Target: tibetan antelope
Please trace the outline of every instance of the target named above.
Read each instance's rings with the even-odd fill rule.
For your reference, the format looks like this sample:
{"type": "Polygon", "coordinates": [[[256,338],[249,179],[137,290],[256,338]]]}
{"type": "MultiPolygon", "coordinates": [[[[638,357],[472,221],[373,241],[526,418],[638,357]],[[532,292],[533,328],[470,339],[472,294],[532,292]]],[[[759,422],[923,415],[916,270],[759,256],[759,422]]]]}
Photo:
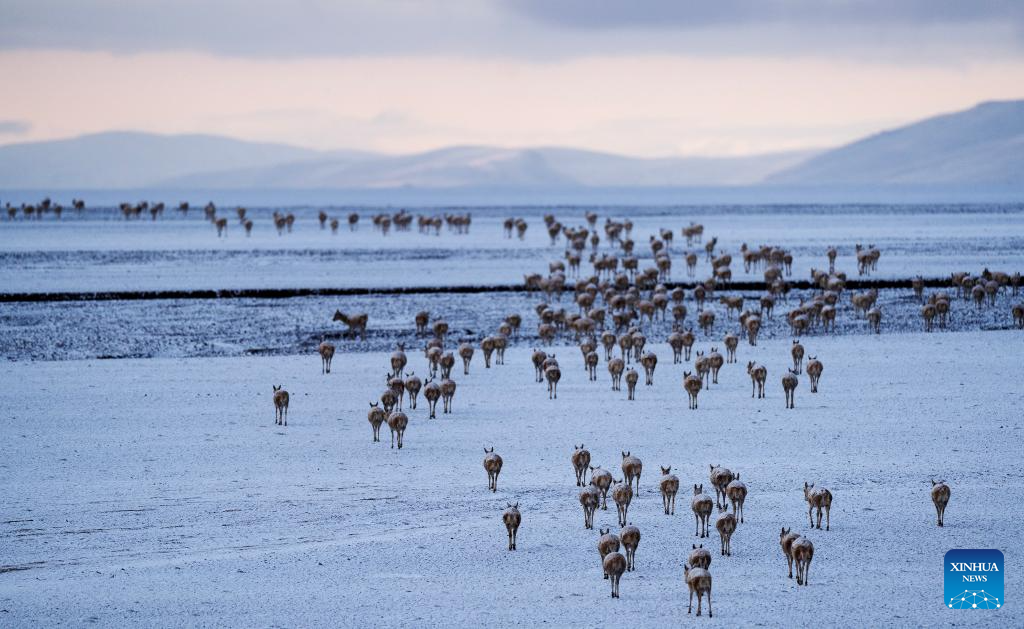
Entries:
{"type": "Polygon", "coordinates": [[[582,489],[579,495],[579,501],[584,510],[585,526],[586,529],[592,529],[594,513],[600,504],[601,500],[601,490],[596,486],[592,484],[582,489]]]}
{"type": "Polygon", "coordinates": [[[739,520],[741,524],[743,521],[745,499],[747,495],[747,489],[744,483],[740,482],[740,474],[736,472],[735,479],[726,486],[725,492],[732,505],[733,513],[739,520]]]}
{"type": "Polygon", "coordinates": [[[318,351],[322,359],[322,374],[329,374],[330,372],[332,360],[335,353],[335,346],[328,342],[322,341],[318,347],[318,351]]]}
{"type": "Polygon", "coordinates": [[[689,409],[697,409],[697,397],[703,385],[702,383],[702,379],[693,375],[688,371],[684,372],[683,387],[687,392],[689,399],[689,409]]]}
{"type": "Polygon", "coordinates": [[[826,522],[826,531],[830,530],[830,510],[833,498],[831,492],[825,488],[816,488],[813,483],[809,484],[805,481],[804,488],[804,495],[805,499],[808,503],[808,513],[811,527],[814,528],[815,524],[812,514],[813,509],[817,509],[817,529],[821,529],[822,512],[824,511],[826,522]]]}
{"type": "Polygon", "coordinates": [[[635,571],[635,553],[641,538],[640,529],[631,523],[621,528],[619,535],[620,540],[625,551],[625,555],[627,562],[626,571],[635,571]]]}
{"type": "Polygon", "coordinates": [[[370,409],[368,412],[368,420],[371,425],[373,432],[373,442],[380,442],[379,433],[381,425],[384,423],[386,416],[384,411],[377,402],[370,402],[370,409]]]}
{"type": "Polygon", "coordinates": [[[793,562],[796,566],[797,572],[796,579],[798,585],[808,585],[808,573],[811,560],[813,559],[814,549],[812,542],[805,537],[800,536],[791,543],[791,553],[793,562]]]}
{"type": "Polygon", "coordinates": [[[715,505],[718,509],[723,510],[727,507],[726,500],[727,498],[725,490],[729,483],[734,480],[734,475],[728,468],[724,468],[720,465],[709,465],[710,470],[709,475],[709,479],[715,490],[715,505]]]}
{"type": "Polygon", "coordinates": [[[518,507],[518,502],[514,504],[507,503],[507,509],[503,512],[502,519],[506,527],[508,535],[508,550],[512,551],[516,550],[516,541],[518,529],[521,523],[521,514],[518,507]]]}
{"type": "Polygon", "coordinates": [[[786,408],[795,408],[795,390],[797,387],[799,381],[794,370],[790,369],[782,378],[782,385],[786,399],[786,408]]]}
{"type": "Polygon", "coordinates": [[[810,380],[811,392],[816,394],[818,390],[818,384],[823,368],[823,366],[821,362],[813,356],[809,356],[806,368],[807,374],[810,380]]]}
{"type": "Polygon", "coordinates": [[[404,412],[395,410],[391,412],[386,419],[392,434],[392,442],[391,447],[395,448],[396,435],[397,441],[398,449],[402,449],[404,441],[404,433],[408,424],[408,417],[404,412]]]}
{"type": "Polygon", "coordinates": [[[747,371],[751,378],[752,382],[752,397],[755,397],[755,391],[757,398],[764,398],[764,388],[767,377],[767,368],[754,362],[748,362],[747,371]]]}
{"type": "Polygon", "coordinates": [[[708,530],[710,517],[714,507],[714,503],[712,499],[703,493],[702,485],[694,484],[694,496],[691,502],[691,507],[695,517],[697,529],[695,534],[701,538],[709,536],[708,530]]]}
{"type": "Polygon", "coordinates": [[[607,495],[610,487],[613,481],[612,474],[603,468],[590,466],[591,476],[591,485],[598,488],[601,499],[601,506],[602,510],[607,510],[607,495]]]}
{"type": "Polygon", "coordinates": [[[604,557],[602,564],[604,572],[611,579],[611,598],[619,598],[619,587],[621,576],[626,570],[627,562],[624,556],[618,552],[612,552],[604,557]]]}
{"type": "MultiPolygon", "coordinates": [[[[606,529],[599,529],[600,536],[597,545],[602,562],[602,566],[605,558],[609,553],[620,551],[620,540],[618,536],[610,532],[610,528],[606,529]]],[[[610,578],[606,572],[603,577],[606,579],[610,578]]]]}
{"type": "Polygon", "coordinates": [[[576,476],[576,486],[586,486],[586,473],[591,459],[591,455],[589,451],[585,449],[583,443],[578,446],[574,445],[574,449],[571,460],[576,476]]]}
{"type": "Polygon", "coordinates": [[[613,500],[617,506],[618,518],[620,527],[625,526],[629,507],[633,497],[632,487],[623,480],[615,481],[611,491],[613,500]]]}
{"type": "Polygon", "coordinates": [[[938,525],[940,527],[944,526],[944,512],[950,498],[951,492],[949,487],[944,480],[937,481],[932,480],[931,497],[936,508],[937,513],[938,525]]]}
{"type": "Polygon", "coordinates": [[[665,515],[674,515],[676,494],[679,488],[679,478],[675,475],[671,474],[671,466],[660,468],[663,475],[659,484],[663,499],[663,504],[665,515]]]}
{"type": "Polygon", "coordinates": [[[488,476],[488,487],[492,492],[496,492],[497,482],[503,463],[502,457],[494,452],[493,445],[490,450],[484,447],[485,456],[483,462],[483,466],[488,476]]]}
{"type": "Polygon", "coordinates": [[[802,372],[802,368],[804,355],[804,348],[798,340],[794,340],[791,349],[791,353],[793,360],[793,369],[795,373],[799,374],[802,372]]]}
{"type": "Polygon", "coordinates": [[[720,534],[721,544],[721,554],[724,556],[731,556],[731,535],[735,532],[737,524],[736,517],[731,513],[727,513],[716,519],[716,528],[720,534]]]}
{"type": "Polygon", "coordinates": [[[275,408],[275,424],[287,426],[287,419],[290,394],[283,389],[283,385],[272,385],[273,389],[273,401],[275,408]]]}
{"type": "Polygon", "coordinates": [[[703,568],[692,567],[688,564],[684,564],[684,577],[689,590],[689,601],[688,614],[692,613],[692,598],[695,593],[698,599],[698,607],[697,616],[702,615],[702,598],[706,596],[708,607],[708,614],[709,618],[713,617],[711,602],[712,576],[709,571],[703,568]]]}

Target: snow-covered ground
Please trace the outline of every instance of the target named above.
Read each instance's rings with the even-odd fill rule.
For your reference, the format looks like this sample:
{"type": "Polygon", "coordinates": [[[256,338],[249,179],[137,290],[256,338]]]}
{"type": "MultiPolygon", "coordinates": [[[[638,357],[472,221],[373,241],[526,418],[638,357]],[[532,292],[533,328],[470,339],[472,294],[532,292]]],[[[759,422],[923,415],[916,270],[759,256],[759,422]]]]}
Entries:
{"type": "MultiPolygon", "coordinates": [[[[588,382],[576,347],[556,348],[564,375],[555,401],[534,381],[527,347],[509,350],[506,365],[484,370],[478,354],[467,377],[457,368],[454,413],[428,421],[423,401],[412,417],[401,452],[371,441],[366,404],[382,390],[387,353],[338,354],[332,375],[323,376],[313,353],[293,356],[0,363],[3,422],[0,624],[10,626],[98,623],[102,625],[383,626],[680,626],[851,626],[1022,625],[1019,526],[1024,501],[1020,370],[1024,336],[1018,331],[973,331],[942,334],[856,335],[804,339],[808,351],[826,365],[817,395],[802,376],[794,410],[785,410],[779,380],[789,361],[787,338],[740,346],[738,364],[726,365],[696,411],[688,410],[680,382],[685,365],[673,365],[667,346],[653,346],[660,359],[653,388],[640,385],[635,403],[611,389],[602,360],[599,382],[588,382]],[[642,531],[635,572],[623,576],[620,600],[611,600],[596,550],[597,531],[586,531],[568,456],[580,441],[619,478],[620,451],[628,450],[643,460],[642,490],[628,516],[642,531]],[[720,557],[712,533],[713,619],[687,617],[682,567],[695,536],[688,487],[707,482],[709,462],[739,470],[750,491],[745,520],[733,537],[733,557],[720,557]],[[995,612],[959,612],[943,607],[943,554],[951,548],[998,548],[1006,554],[1006,606],[995,612]],[[807,534],[816,546],[808,588],[789,580],[777,538],[782,525],[807,534]],[[810,531],[801,490],[804,480],[832,489],[832,531],[810,531]],[[656,489],[659,465],[671,465],[682,481],[676,516],[664,516],[656,489]],[[519,502],[524,515],[516,552],[507,552],[500,515],[508,501],[519,502]],[[944,528],[938,528],[928,492],[931,478],[946,478],[953,490],[944,528]],[[273,425],[271,384],[283,384],[293,395],[288,428],[273,425]],[[745,361],[762,361],[770,370],[766,400],[751,399],[745,361]],[[486,490],[483,447],[494,446],[505,462],[495,495],[486,490]]],[[[616,528],[614,507],[598,513],[596,525],[616,528]]],[[[425,371],[423,354],[410,352],[410,369],[425,371]]]]}
{"type": "MultiPolygon", "coordinates": [[[[825,252],[830,244],[839,247],[838,268],[855,275],[854,244],[874,244],[883,251],[875,278],[942,277],[955,270],[1024,269],[1024,206],[763,206],[601,208],[467,208],[452,211],[473,213],[473,223],[468,236],[444,231],[438,236],[409,232],[391,232],[386,238],[372,229],[369,217],[379,209],[357,208],[362,217],[358,231],[349,232],[344,219],[350,209],[328,209],[343,224],[336,236],[318,227],[315,208],[297,208],[294,233],[278,236],[272,225],[269,207],[249,210],[255,224],[252,237],[246,238],[230,207],[220,212],[229,218],[229,237],[218,239],[212,225],[195,209],[185,219],[169,208],[162,219],[123,221],[116,210],[88,210],[80,216],[66,211],[63,219],[0,221],[0,291],[31,292],[186,289],[456,286],[522,283],[524,272],[546,272],[548,262],[563,256],[564,240],[552,247],[541,218],[552,212],[565,226],[585,225],[584,211],[594,209],[599,215],[598,229],[603,240],[603,220],[628,216],[636,223],[632,234],[642,267],[652,262],[647,240],[661,228],[673,229],[673,278],[685,279],[683,227],[692,221],[705,224],[705,240],[718,236],[718,251],[732,252],[734,279],[761,279],[761,271],[745,274],[738,254],[741,243],[779,245],[793,252],[795,278],[807,278],[810,268],[827,268],[825,252]],[[530,224],[524,240],[503,238],[502,221],[511,216],[524,217],[530,224]]],[[[702,255],[697,277],[709,276],[709,266],[702,255]]],[[[414,211],[434,216],[446,209],[414,211]]],[[[601,251],[619,252],[602,240],[601,251]]]]}

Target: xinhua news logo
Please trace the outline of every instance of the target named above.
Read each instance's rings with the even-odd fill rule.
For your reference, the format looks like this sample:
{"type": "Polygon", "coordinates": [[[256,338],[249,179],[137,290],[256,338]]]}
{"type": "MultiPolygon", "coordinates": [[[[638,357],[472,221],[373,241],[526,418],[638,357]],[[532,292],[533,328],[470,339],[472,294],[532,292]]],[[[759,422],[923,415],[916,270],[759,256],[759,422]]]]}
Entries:
{"type": "Polygon", "coordinates": [[[1001,551],[993,549],[953,549],[946,553],[944,561],[944,602],[947,608],[956,609],[999,609],[1003,606],[1004,586],[1004,557],[1001,551]]]}

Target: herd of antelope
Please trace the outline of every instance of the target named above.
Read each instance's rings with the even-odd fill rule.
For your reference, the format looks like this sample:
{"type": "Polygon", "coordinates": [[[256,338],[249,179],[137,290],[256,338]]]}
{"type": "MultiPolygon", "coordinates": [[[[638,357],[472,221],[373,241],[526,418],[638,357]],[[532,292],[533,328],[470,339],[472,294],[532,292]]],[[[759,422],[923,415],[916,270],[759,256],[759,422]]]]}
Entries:
{"type": "MultiPolygon", "coordinates": [[[[673,313],[686,310],[682,288],[668,289],[658,281],[657,272],[632,272],[611,276],[607,272],[576,284],[575,300],[579,314],[554,309],[550,299],[537,306],[538,338],[551,343],[559,332],[577,341],[589,381],[597,380],[597,368],[603,360],[611,377],[611,390],[620,391],[624,375],[628,400],[634,400],[642,368],[645,385],[652,385],[659,358],[648,347],[642,325],[653,321],[673,303],[673,313]],[[597,297],[603,299],[603,307],[595,306],[597,297]]],[[[443,399],[444,413],[451,413],[456,384],[452,374],[458,355],[463,364],[462,376],[469,376],[476,343],[462,338],[449,350],[449,322],[422,310],[413,317],[416,335],[429,337],[423,349],[425,382],[412,371],[403,343],[390,356],[382,394],[371,403],[367,416],[375,443],[384,422],[392,430],[391,448],[403,449],[405,433],[421,390],[428,402],[428,418],[436,418],[436,400],[443,399]]],[[[599,526],[597,545],[604,578],[610,581],[612,597],[619,598],[622,575],[637,569],[636,556],[642,530],[631,521],[642,486],[643,462],[630,451],[621,451],[621,477],[594,463],[591,453],[581,443],[569,454],[586,530],[594,530],[597,512],[608,510],[609,494],[615,506],[618,534],[599,526]]],[[[743,300],[724,295],[720,301],[737,325],[704,350],[694,348],[698,336],[690,329],[675,328],[667,339],[675,364],[693,362],[693,371],[684,371],[682,385],[690,400],[690,409],[697,409],[697,395],[717,386],[719,371],[739,362],[737,355],[741,337],[755,346],[762,317],[770,317],[775,295],[758,300],[760,311],[743,310],[743,300]]],[[[697,541],[709,537],[712,526],[718,531],[720,557],[732,557],[732,538],[745,522],[748,488],[739,473],[718,465],[710,465],[708,480],[715,498],[704,493],[704,483],[694,482],[691,503],[697,541]]],[[[794,331],[806,331],[813,320],[829,326],[846,279],[834,270],[834,255],[829,250],[830,272],[813,274],[825,297],[801,305],[795,318],[807,319],[794,331]]],[[[811,394],[818,393],[824,362],[807,351],[798,337],[789,348],[792,365],[781,378],[786,408],[793,409],[800,376],[806,376],[811,394]]],[[[705,604],[711,617],[712,552],[695,543],[683,568],[692,612],[693,596],[697,596],[697,616],[701,615],[705,604]]],[[[783,526],[779,539],[789,576],[806,587],[816,546],[809,538],[783,526]]],[[[519,336],[523,316],[510,313],[495,331],[478,342],[487,369],[503,365],[505,348],[519,336]]],[[[828,488],[804,482],[803,493],[810,530],[830,532],[833,495],[828,488]]],[[[546,384],[548,399],[557,401],[562,369],[555,354],[533,348],[531,358],[536,382],[546,384]]],[[[680,481],[669,466],[660,466],[661,476],[657,481],[663,515],[674,516],[680,481]]],[[[507,535],[507,549],[514,552],[523,516],[519,501],[508,500],[501,516],[507,535]]],[[[492,446],[484,447],[483,466],[487,479],[487,490],[496,493],[505,459],[492,446]]],[[[744,258],[769,269],[773,259],[783,260],[784,267],[771,273],[777,281],[789,271],[785,251],[767,246],[744,258]]],[[[951,488],[943,481],[932,481],[931,497],[936,510],[938,526],[942,526],[951,488]]],[[[747,361],[752,398],[764,399],[767,370],[764,365],[747,361]]],[[[368,315],[337,312],[333,318],[346,324],[350,335],[365,335],[368,315]]],[[[870,291],[850,296],[854,308],[867,314],[874,308],[875,293],[870,291]]],[[[275,385],[274,402],[279,423],[287,421],[288,394],[275,385]]],[[[319,346],[322,373],[329,373],[336,346],[323,340],[319,346]]],[[[709,313],[704,304],[714,287],[705,284],[703,296],[694,295],[698,313],[709,313]]],[[[628,234],[627,226],[608,222],[605,233],[628,234]]],[[[994,281],[1017,285],[1011,276],[985,273],[994,281]]],[[[696,241],[703,230],[692,224],[683,233],[696,241]]],[[[545,280],[549,286],[562,280],[552,277],[563,270],[557,266],[545,280]]],[[[511,237],[518,221],[506,222],[506,237],[511,237]]],[[[870,272],[878,254],[872,254],[864,272],[870,272]]],[[[957,279],[962,284],[970,284],[966,275],[957,279]]]]}

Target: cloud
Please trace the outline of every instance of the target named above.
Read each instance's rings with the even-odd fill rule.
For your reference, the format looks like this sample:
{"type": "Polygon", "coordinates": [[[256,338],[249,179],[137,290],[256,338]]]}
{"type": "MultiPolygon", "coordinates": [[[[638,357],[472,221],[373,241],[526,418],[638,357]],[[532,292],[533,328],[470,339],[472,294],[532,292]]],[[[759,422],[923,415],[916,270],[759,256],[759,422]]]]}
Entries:
{"type": "Polygon", "coordinates": [[[31,130],[32,126],[28,121],[20,120],[0,120],[0,135],[18,136],[27,134],[31,130]]]}
{"type": "Polygon", "coordinates": [[[889,58],[899,62],[963,60],[964,55],[1018,57],[1024,54],[1024,2],[1013,0],[715,0],[491,0],[348,0],[340,3],[321,0],[176,0],[5,0],[0,27],[0,49],[62,49],[130,53],[184,51],[257,58],[338,57],[426,55],[526,59],[537,62],[595,55],[654,54],[713,56],[748,54],[889,58]]]}

